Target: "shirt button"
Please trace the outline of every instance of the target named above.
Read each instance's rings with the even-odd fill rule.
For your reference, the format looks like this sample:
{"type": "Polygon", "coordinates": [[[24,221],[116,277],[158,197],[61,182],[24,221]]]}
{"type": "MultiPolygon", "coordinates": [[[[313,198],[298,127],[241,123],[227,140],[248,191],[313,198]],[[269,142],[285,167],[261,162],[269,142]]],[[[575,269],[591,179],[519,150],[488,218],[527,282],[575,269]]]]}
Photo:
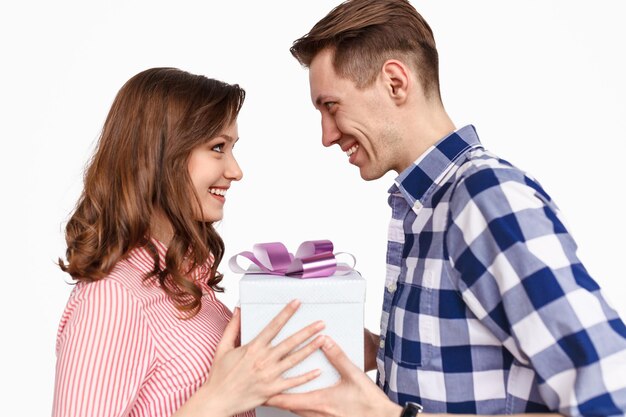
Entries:
{"type": "Polygon", "coordinates": [[[423,208],[423,206],[419,200],[415,201],[413,208],[417,210],[419,210],[423,208]]]}
{"type": "Polygon", "coordinates": [[[396,291],[397,287],[395,281],[387,286],[387,289],[389,293],[394,293],[396,291]]]}
{"type": "Polygon", "coordinates": [[[382,338],[379,342],[379,347],[382,349],[384,349],[385,345],[385,342],[382,338]]]}

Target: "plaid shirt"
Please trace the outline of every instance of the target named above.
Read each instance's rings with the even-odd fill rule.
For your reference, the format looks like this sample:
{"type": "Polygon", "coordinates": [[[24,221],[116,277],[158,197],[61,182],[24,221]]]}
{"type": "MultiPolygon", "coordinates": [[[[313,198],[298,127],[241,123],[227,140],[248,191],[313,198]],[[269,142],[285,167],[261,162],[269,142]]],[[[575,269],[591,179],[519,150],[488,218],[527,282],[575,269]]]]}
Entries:
{"type": "Polygon", "coordinates": [[[601,294],[599,286],[589,275],[576,255],[576,244],[567,230],[553,201],[533,178],[485,150],[478,140],[474,127],[469,125],[442,139],[399,176],[390,190],[389,203],[392,209],[388,240],[386,287],[381,322],[381,344],[378,354],[378,384],[392,400],[400,404],[410,401],[422,403],[425,413],[504,414],[553,411],[572,416],[624,415],[626,408],[626,327],[601,294]]]}

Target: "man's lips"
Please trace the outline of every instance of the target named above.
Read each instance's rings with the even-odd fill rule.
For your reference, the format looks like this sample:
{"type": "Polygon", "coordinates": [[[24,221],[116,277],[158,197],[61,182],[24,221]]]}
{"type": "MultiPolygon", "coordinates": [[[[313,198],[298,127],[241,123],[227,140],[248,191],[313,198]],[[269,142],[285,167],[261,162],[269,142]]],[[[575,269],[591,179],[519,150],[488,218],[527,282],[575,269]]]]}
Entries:
{"type": "Polygon", "coordinates": [[[346,142],[340,146],[342,151],[344,151],[348,157],[354,153],[359,149],[359,143],[355,141],[353,142],[346,142]]]}

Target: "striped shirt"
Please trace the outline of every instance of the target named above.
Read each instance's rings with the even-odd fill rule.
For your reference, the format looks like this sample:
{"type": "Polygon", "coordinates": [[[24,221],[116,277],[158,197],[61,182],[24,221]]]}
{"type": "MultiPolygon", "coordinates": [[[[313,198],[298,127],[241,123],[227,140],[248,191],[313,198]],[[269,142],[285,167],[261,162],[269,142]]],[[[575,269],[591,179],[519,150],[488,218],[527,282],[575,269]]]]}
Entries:
{"type": "Polygon", "coordinates": [[[535,179],[484,149],[480,143],[474,127],[469,125],[442,139],[399,175],[390,191],[389,201],[392,211],[388,241],[386,286],[381,323],[381,345],[377,357],[379,385],[392,400],[400,404],[410,401],[422,403],[426,413],[506,414],[533,412],[557,412],[570,416],[623,416],[626,411],[626,326],[605,298],[576,255],[577,247],[561,218],[558,208],[535,179]]]}
{"type": "MultiPolygon", "coordinates": [[[[92,283],[79,282],[73,290],[61,319],[56,345],[57,361],[52,417],[170,416],[206,381],[217,346],[232,313],[217,299],[212,289],[199,279],[203,292],[201,308],[197,315],[187,320],[179,319],[173,301],[152,281],[144,282],[144,276],[153,269],[154,259],[144,247],[133,250],[126,259],[119,261],[108,277],[92,283]]],[[[163,266],[167,248],[154,239],[163,266]]],[[[247,412],[246,416],[254,416],[254,412],[247,412]]]]}

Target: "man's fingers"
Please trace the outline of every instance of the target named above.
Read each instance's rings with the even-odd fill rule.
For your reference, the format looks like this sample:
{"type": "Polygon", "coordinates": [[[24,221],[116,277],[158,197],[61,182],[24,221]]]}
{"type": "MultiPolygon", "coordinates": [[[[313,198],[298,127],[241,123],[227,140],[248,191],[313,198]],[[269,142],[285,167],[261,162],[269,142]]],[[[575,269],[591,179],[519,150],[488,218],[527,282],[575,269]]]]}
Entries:
{"type": "Polygon", "coordinates": [[[234,311],[231,319],[224,331],[222,338],[216,349],[216,356],[220,355],[224,352],[236,347],[239,336],[241,320],[241,316],[239,307],[236,307],[234,311]]]}
{"type": "Polygon", "coordinates": [[[329,337],[325,335],[325,342],[322,347],[322,351],[331,364],[332,364],[342,377],[345,377],[356,371],[360,373],[362,371],[354,365],[342,349],[329,337]]]}
{"type": "Polygon", "coordinates": [[[284,307],[278,314],[257,336],[254,340],[260,342],[264,346],[268,344],[275,337],[294,314],[300,305],[299,300],[293,300],[284,307]]]}
{"type": "Polygon", "coordinates": [[[308,410],[311,404],[319,404],[321,400],[317,394],[317,391],[301,394],[279,394],[269,399],[265,404],[265,405],[279,408],[287,410],[308,410]]]}

